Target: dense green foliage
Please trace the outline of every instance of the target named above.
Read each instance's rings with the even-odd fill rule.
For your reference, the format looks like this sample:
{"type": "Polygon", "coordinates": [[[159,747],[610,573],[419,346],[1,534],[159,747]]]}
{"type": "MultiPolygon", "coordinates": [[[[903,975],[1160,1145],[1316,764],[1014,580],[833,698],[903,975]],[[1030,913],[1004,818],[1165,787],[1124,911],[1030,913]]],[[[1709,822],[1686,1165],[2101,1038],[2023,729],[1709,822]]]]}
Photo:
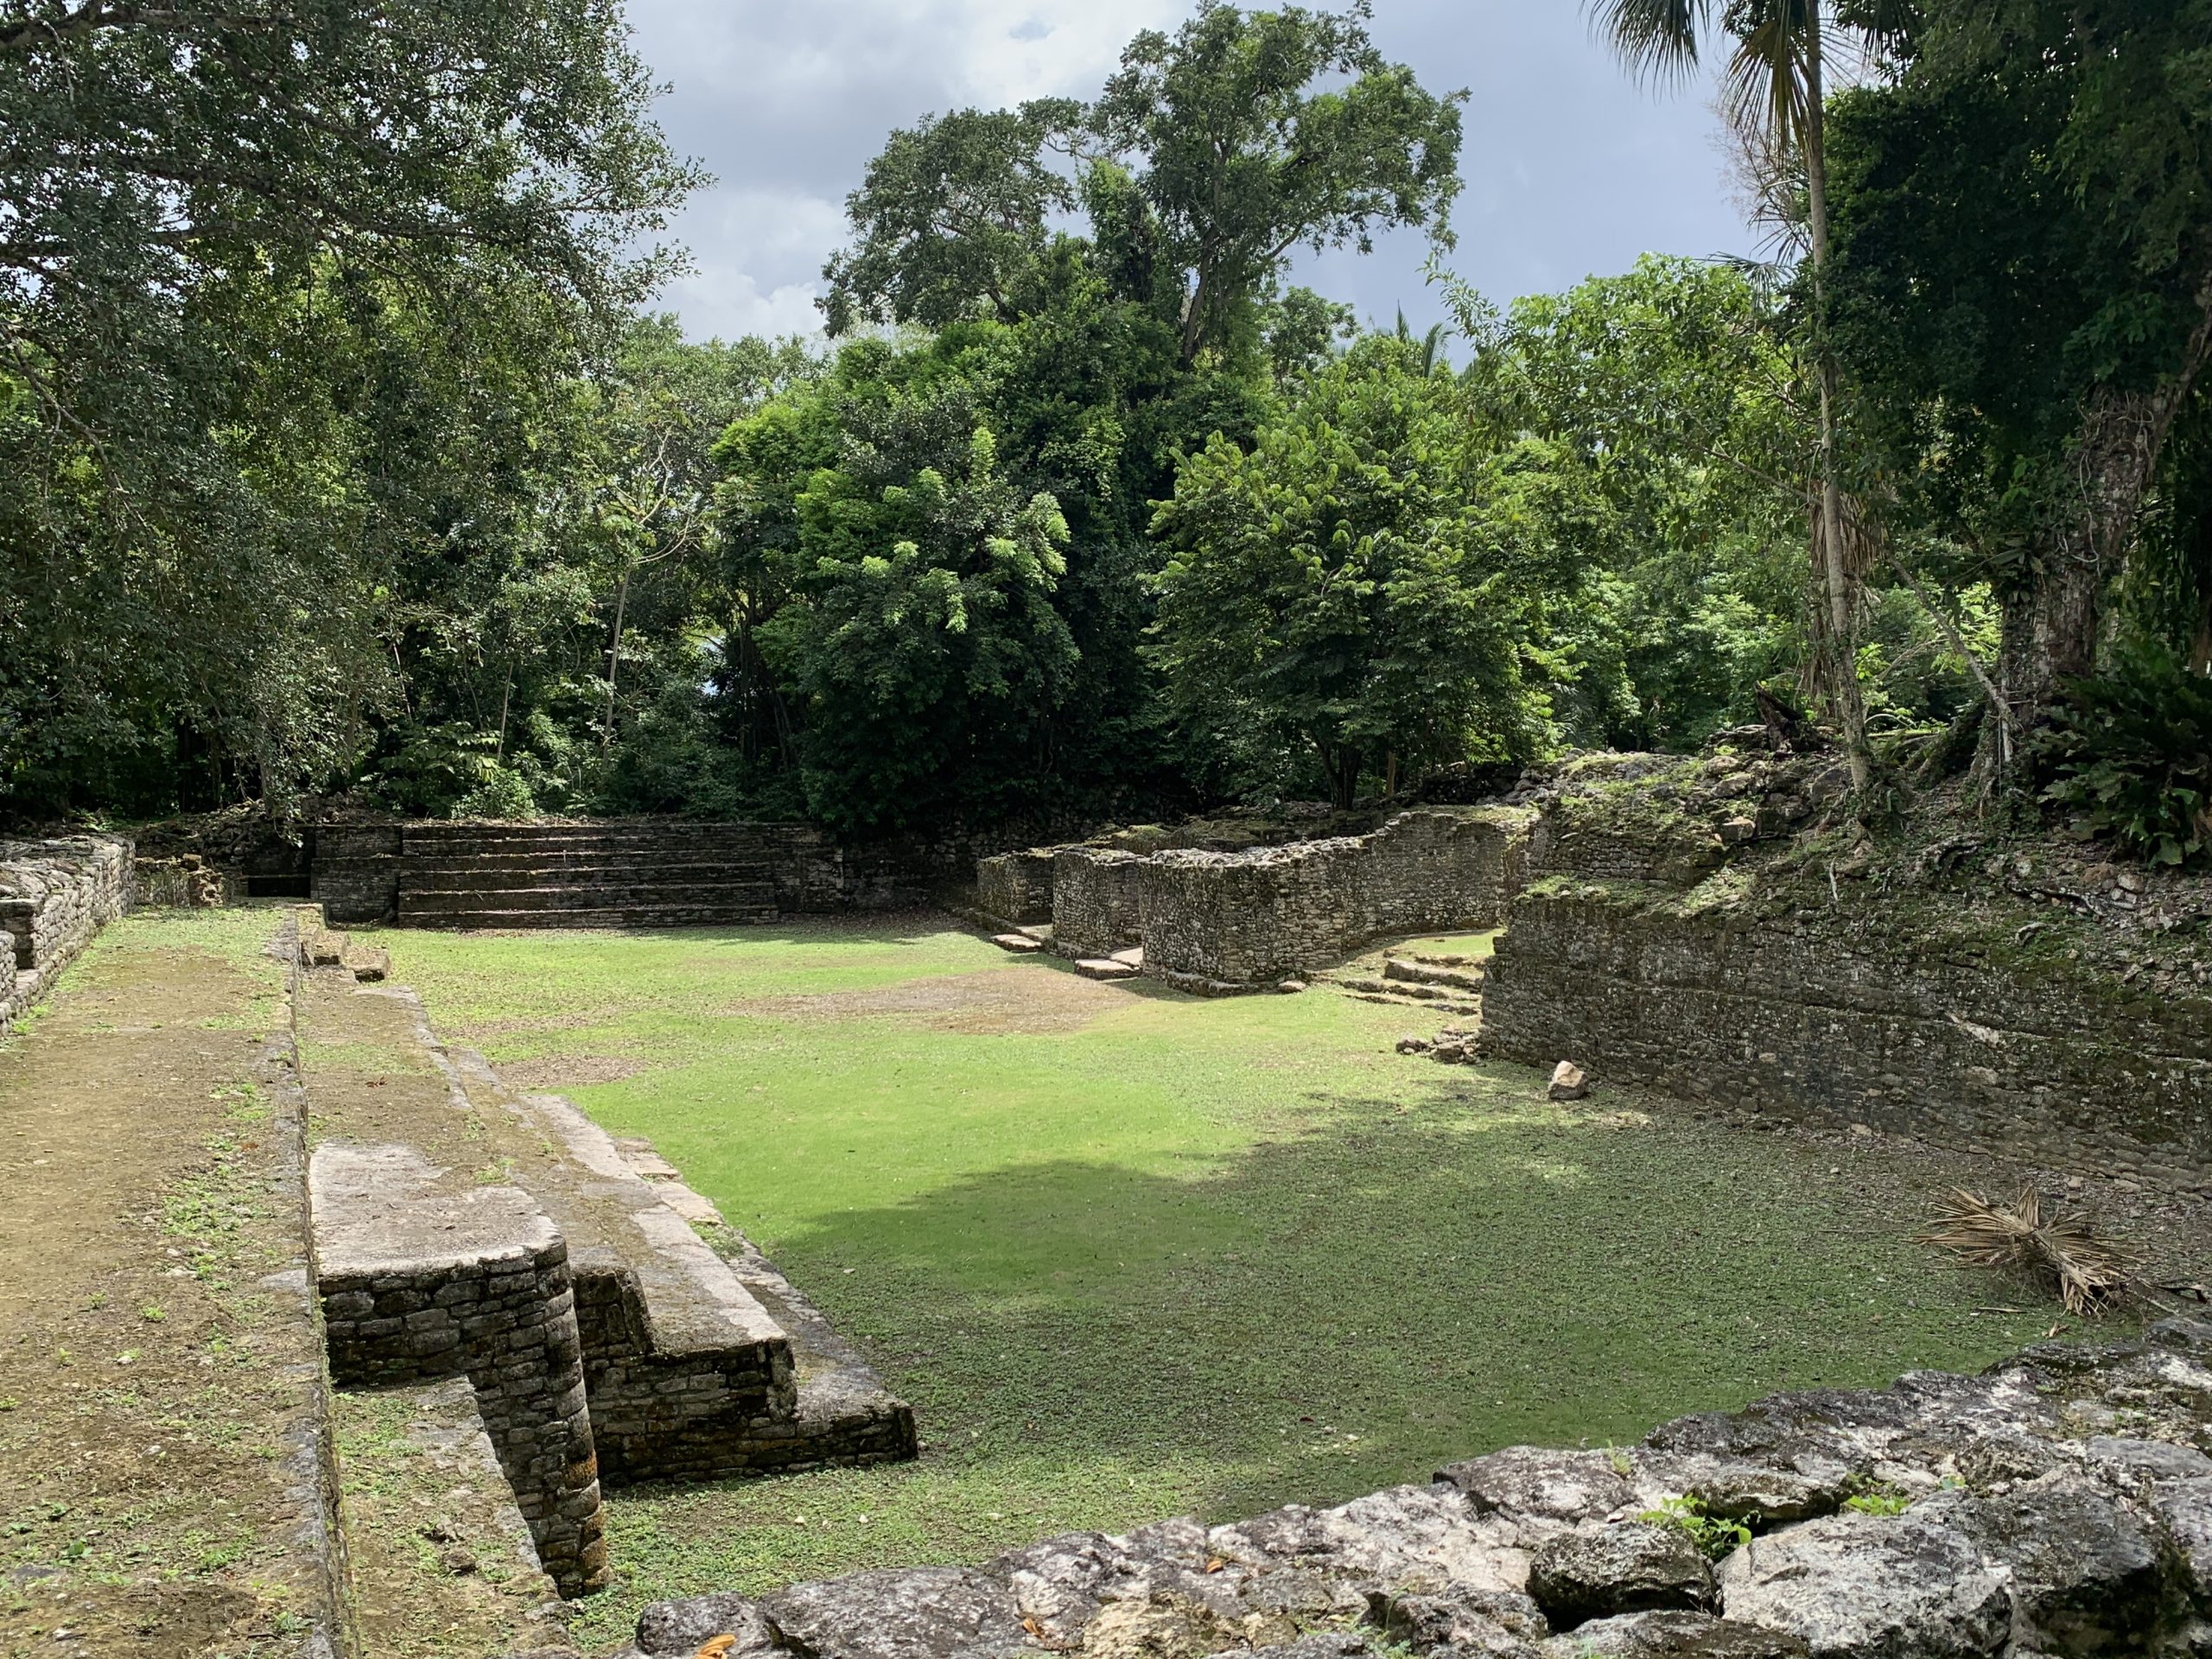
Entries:
{"type": "Polygon", "coordinates": [[[1356,798],[1459,760],[1514,761],[1582,744],[1687,748],[1781,702],[1836,716],[1856,760],[1981,749],[1977,787],[2028,785],[2146,851],[2196,857],[2187,743],[2152,719],[2157,698],[2186,705],[2212,660],[2212,0],[1856,0],[1819,13],[1875,55],[1849,91],[1825,97],[1812,15],[1607,0],[1598,20],[1634,62],[1679,69],[1707,11],[1733,42],[1726,82],[1783,245],[1826,257],[1770,269],[1662,258],[1500,309],[1440,272],[1456,333],[1360,334],[1344,307],[1287,282],[1290,257],[1419,226],[1443,256],[1460,175],[1459,103],[1376,49],[1366,12],[1202,5],[1176,30],[1139,34],[1096,98],[941,113],[893,133],[848,200],[853,238],[825,269],[828,344],[693,344],[639,309],[671,256],[636,251],[697,177],[657,135],[613,1],[469,0],[441,8],[243,7],[220,22],[80,0],[0,0],[0,811],[143,813],[332,791],[412,813],[673,810],[805,816],[842,830],[1158,812],[1230,797],[1356,798]]]}
{"type": "Polygon", "coordinates": [[[1542,679],[1560,671],[1560,647],[1579,588],[1608,565],[1613,520],[1586,472],[1535,438],[1489,451],[1474,442],[1462,386],[1449,374],[1424,371],[1407,344],[1384,337],[1367,341],[1319,374],[1248,448],[1219,435],[1185,464],[1154,527],[1168,556],[1154,585],[1160,600],[1153,654],[1185,721],[1214,733],[1254,781],[1289,785],[1310,752],[1338,806],[1351,805],[1363,774],[1380,769],[1387,779],[1457,760],[1526,758],[1547,745],[1542,679]]]}
{"type": "Polygon", "coordinates": [[[372,721],[394,700],[385,602],[410,565],[445,556],[450,534],[509,511],[534,426],[626,309],[651,292],[665,260],[627,254],[693,182],[642,113],[649,89],[610,0],[402,0],[370,16],[340,0],[148,10],[94,0],[10,0],[0,7],[0,789],[25,804],[156,804],[180,793],[290,792],[359,763],[372,721]]]}

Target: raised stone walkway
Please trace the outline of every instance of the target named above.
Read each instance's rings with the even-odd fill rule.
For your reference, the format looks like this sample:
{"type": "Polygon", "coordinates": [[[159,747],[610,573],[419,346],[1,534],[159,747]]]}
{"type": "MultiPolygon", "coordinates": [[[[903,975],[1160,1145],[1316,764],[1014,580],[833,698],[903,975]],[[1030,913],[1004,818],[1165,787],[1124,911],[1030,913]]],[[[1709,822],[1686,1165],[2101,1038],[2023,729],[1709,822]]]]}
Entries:
{"type": "Polygon", "coordinates": [[[2212,1328],[2177,1319],[2153,1326],[2142,1340],[2037,1346],[1976,1377],[1916,1372],[1883,1391],[1817,1390],[1776,1395],[1736,1413],[1683,1417],[1628,1448],[1501,1451],[1330,1510],[1289,1507],[1230,1526],[1173,1520],[1126,1535],[1069,1535],[1002,1555],[976,1568],[921,1567],[796,1586],[757,1599],[723,1594],[655,1605],[640,1616],[633,1653],[748,1659],[994,1659],[1055,1651],[1107,1659],[1480,1655],[1502,1659],[2052,1659],[2212,1650],[2212,1328]]]}

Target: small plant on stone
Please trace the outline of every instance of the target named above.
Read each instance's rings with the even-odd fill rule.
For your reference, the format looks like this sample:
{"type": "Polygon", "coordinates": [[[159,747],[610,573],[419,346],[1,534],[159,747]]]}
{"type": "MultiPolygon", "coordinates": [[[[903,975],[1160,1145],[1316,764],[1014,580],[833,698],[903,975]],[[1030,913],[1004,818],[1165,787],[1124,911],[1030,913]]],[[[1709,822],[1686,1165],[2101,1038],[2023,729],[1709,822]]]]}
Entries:
{"type": "Polygon", "coordinates": [[[1841,1507],[1847,1511],[1877,1516],[1888,1516],[1902,1514],[1910,1506],[1911,1499],[1908,1494],[1890,1488],[1859,1492],[1846,1500],[1841,1507]]]}
{"type": "Polygon", "coordinates": [[[1752,1535],[1744,1523],[1708,1514],[1704,1501],[1692,1494],[1665,1498],[1657,1507],[1642,1512],[1638,1518],[1648,1524],[1676,1528],[1687,1533],[1704,1554],[1715,1560],[1751,1542],[1752,1535]]]}

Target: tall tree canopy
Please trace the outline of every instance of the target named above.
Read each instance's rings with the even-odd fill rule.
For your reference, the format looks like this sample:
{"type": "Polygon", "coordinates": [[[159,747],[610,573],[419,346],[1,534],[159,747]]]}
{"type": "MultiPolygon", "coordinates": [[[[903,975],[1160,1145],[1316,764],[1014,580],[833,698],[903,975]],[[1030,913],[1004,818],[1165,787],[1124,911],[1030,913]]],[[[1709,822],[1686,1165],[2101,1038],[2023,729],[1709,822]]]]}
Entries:
{"type": "Polygon", "coordinates": [[[1084,208],[1092,244],[1128,296],[1156,302],[1174,321],[1183,363],[1249,341],[1292,250],[1356,245],[1364,250],[1377,229],[1421,226],[1448,245],[1448,208],[1459,192],[1459,93],[1437,97],[1372,45],[1364,0],[1339,15],[1294,7],[1249,13],[1210,0],[1174,34],[1140,33],[1094,105],[1052,100],[995,113],[963,110],[896,134],[848,202],[856,243],[826,266],[825,315],[833,335],[868,321],[942,324],[967,315],[1015,321],[1044,293],[1026,274],[1046,252],[1052,213],[1084,208]]]}
{"type": "Polygon", "coordinates": [[[181,749],[212,753],[236,788],[283,790],[358,753],[362,693],[378,694],[380,572],[448,527],[422,516],[461,469],[496,482],[513,440],[657,279],[663,257],[630,254],[694,182],[645,113],[651,89],[612,0],[405,0],[370,11],[335,0],[147,10],[105,0],[7,0],[0,22],[0,789],[65,798],[93,770],[176,765],[181,749]]]}
{"type": "Polygon", "coordinates": [[[2124,589],[2145,535],[2190,494],[2169,442],[2188,419],[2212,353],[2212,0],[1993,0],[1992,4],[1929,6],[1894,83],[1849,95],[1837,109],[1836,328],[1853,377],[1863,430],[1862,488],[1895,521],[1937,524],[1968,551],[2002,601],[2003,639],[1990,750],[2000,761],[2059,702],[2066,683],[2101,668],[2113,594],[2124,589]]]}

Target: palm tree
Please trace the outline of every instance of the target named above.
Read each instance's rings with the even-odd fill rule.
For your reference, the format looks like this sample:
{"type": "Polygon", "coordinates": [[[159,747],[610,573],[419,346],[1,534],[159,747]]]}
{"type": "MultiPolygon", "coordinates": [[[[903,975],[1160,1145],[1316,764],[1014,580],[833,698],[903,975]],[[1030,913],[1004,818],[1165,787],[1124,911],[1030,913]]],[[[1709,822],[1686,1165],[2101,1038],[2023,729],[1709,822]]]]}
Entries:
{"type": "Polygon", "coordinates": [[[1722,107],[1730,121],[1781,159],[1802,164],[1805,181],[1808,263],[1815,302],[1814,353],[1819,391],[1819,502],[1813,550],[1827,598],[1828,687],[1856,787],[1864,791],[1870,775],[1853,647],[1854,580],[1847,552],[1836,430],[1837,373],[1825,336],[1822,285],[1829,245],[1823,111],[1830,32],[1852,35],[1859,50],[1870,52],[1900,34],[1907,21],[1910,0],[1586,0],[1599,29],[1640,74],[1676,80],[1695,71],[1700,61],[1700,36],[1719,13],[1721,29],[1735,44],[1723,73],[1722,107]]]}

